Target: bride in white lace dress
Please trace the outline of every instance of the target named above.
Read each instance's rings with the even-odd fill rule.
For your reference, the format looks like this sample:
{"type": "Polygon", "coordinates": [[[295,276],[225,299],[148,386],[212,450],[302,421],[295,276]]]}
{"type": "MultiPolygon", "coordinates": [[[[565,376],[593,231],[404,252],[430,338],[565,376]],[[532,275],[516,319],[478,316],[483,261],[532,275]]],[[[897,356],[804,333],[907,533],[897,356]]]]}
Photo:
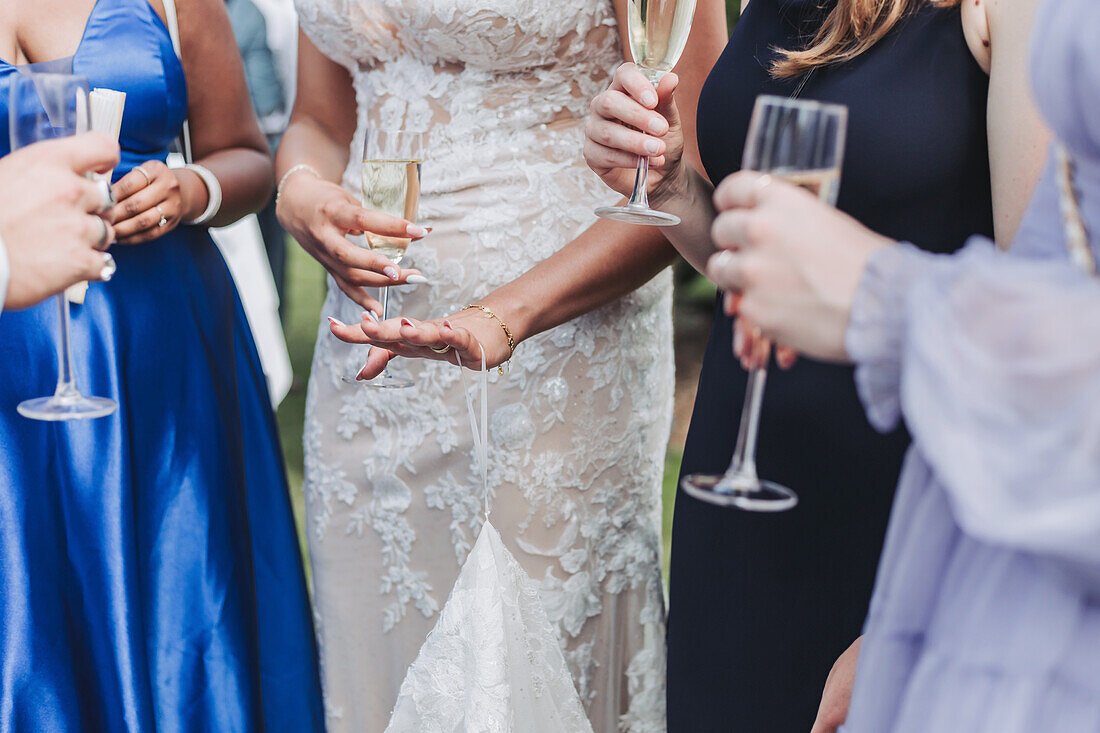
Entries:
{"type": "MultiPolygon", "coordinates": [[[[617,248],[615,257],[638,256],[641,266],[579,299],[595,311],[523,342],[503,376],[492,373],[488,469],[495,525],[512,553],[536,582],[551,622],[557,625],[578,691],[596,732],[664,730],[664,614],[660,558],[660,485],[672,406],[671,277],[666,268],[672,251],[656,232],[593,219],[592,209],[608,194],[580,157],[588,101],[605,88],[623,53],[613,0],[296,0],[303,32],[296,115],[280,149],[280,219],[331,274],[324,313],[351,324],[376,303],[362,286],[403,283],[408,271],[387,278],[375,254],[349,246],[342,235],[363,230],[400,234],[408,223],[358,208],[360,150],[367,127],[427,132],[420,219],[435,230],[412,245],[405,263],[426,274],[432,284],[393,288],[389,312],[418,319],[449,313],[475,302],[492,306],[521,341],[542,328],[505,303],[482,298],[569,244],[617,248]]],[[[471,459],[471,438],[457,368],[440,362],[397,360],[389,367],[416,380],[411,390],[382,390],[341,380],[362,368],[367,349],[338,341],[321,327],[310,381],[305,431],[308,530],[329,730],[382,731],[408,667],[430,630],[481,525],[480,479],[471,459]]]]}

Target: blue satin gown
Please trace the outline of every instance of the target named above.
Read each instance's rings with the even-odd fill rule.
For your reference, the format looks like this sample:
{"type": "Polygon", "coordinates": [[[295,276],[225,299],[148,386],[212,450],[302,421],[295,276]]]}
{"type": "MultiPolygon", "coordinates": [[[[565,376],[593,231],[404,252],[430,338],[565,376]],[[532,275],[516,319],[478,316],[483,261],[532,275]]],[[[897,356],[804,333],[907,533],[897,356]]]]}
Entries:
{"type": "MultiPolygon", "coordinates": [[[[0,315],[0,731],[311,731],[323,729],[319,676],[310,609],[274,420],[256,350],[229,271],[204,228],[180,227],[152,243],[113,248],[119,271],[110,284],[92,284],[83,305],[73,307],[72,339],[79,388],[87,394],[114,398],[120,409],[107,419],[51,424],[24,419],[15,410],[21,399],[51,394],[56,382],[57,307],[52,300],[32,309],[0,315]]],[[[116,178],[147,159],[163,159],[188,110],[186,81],[166,28],[146,0],[98,0],[73,61],[74,73],[87,76],[91,85],[125,91],[128,95],[121,137],[122,159],[116,178]]],[[[7,153],[7,90],[16,68],[0,61],[0,153],[7,153]]]]}

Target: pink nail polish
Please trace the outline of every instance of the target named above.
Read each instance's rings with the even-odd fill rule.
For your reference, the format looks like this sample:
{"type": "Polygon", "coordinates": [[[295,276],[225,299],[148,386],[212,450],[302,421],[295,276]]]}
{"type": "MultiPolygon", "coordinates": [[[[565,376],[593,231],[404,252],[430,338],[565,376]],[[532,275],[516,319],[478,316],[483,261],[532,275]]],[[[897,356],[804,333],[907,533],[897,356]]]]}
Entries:
{"type": "Polygon", "coordinates": [[[400,279],[400,275],[398,269],[392,266],[388,266],[383,269],[383,274],[395,281],[400,279]]]}
{"type": "Polygon", "coordinates": [[[450,330],[454,328],[453,327],[448,320],[444,320],[442,326],[443,324],[443,327],[450,330]]]}
{"type": "Polygon", "coordinates": [[[415,325],[412,321],[407,318],[403,317],[402,319],[401,317],[401,324],[404,326],[415,327],[415,325]]]}
{"type": "Polygon", "coordinates": [[[327,317],[328,321],[329,321],[330,325],[335,326],[344,327],[345,324],[338,320],[332,317],[327,317]]]}

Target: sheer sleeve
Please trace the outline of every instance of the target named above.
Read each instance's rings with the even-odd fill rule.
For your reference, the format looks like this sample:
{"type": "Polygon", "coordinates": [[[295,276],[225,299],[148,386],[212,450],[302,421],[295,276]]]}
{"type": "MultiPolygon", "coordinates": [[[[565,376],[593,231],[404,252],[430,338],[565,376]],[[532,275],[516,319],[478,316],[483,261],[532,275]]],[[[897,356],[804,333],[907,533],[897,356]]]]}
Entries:
{"type": "Polygon", "coordinates": [[[857,383],[870,418],[879,430],[891,428],[903,415],[916,447],[949,494],[959,525],[974,536],[993,542],[1088,563],[1100,562],[1100,285],[1063,259],[1040,261],[1000,253],[988,240],[974,239],[956,256],[929,255],[909,245],[894,246],[873,257],[860,285],[845,344],[857,367],[857,383]]]}

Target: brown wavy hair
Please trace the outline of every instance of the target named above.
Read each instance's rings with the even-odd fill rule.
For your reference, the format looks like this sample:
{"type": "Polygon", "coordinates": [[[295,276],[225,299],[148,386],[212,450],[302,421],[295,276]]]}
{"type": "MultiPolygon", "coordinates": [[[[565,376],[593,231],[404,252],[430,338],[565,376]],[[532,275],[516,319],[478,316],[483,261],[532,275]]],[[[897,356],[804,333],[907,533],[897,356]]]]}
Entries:
{"type": "Polygon", "coordinates": [[[837,0],[835,7],[831,10],[806,48],[799,50],[780,50],[780,56],[772,65],[771,72],[775,77],[786,78],[797,76],[816,67],[848,61],[867,51],[886,35],[898,22],[925,2],[942,7],[959,5],[960,0],[837,0]]]}

